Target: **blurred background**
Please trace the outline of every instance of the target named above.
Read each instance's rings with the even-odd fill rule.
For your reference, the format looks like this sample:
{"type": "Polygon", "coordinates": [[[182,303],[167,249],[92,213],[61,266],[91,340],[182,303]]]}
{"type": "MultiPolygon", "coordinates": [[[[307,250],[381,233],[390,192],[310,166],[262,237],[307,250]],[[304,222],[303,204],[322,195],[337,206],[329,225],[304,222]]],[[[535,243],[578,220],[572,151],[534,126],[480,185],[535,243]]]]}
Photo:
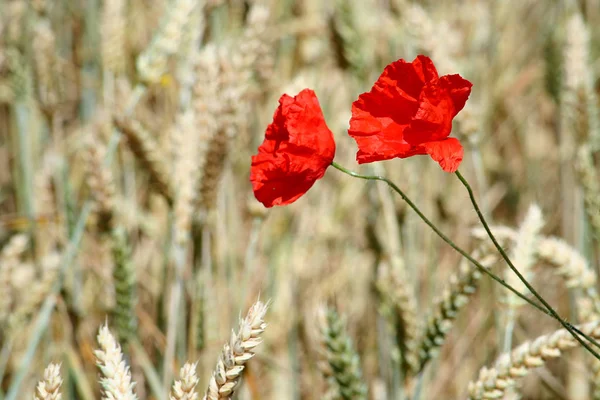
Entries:
{"type": "MultiPolygon", "coordinates": [[[[596,0],[354,0],[84,0],[0,0],[0,399],[31,398],[49,362],[60,363],[63,399],[98,399],[101,391],[95,356],[98,328],[106,322],[122,347],[139,399],[164,398],[184,361],[198,362],[198,394],[205,390],[224,343],[255,300],[270,301],[263,341],[246,367],[235,395],[243,399],[397,398],[402,399],[498,398],[599,400],[600,366],[581,349],[543,353],[526,346],[520,349],[542,363],[512,358],[511,388],[483,398],[473,382],[488,377],[490,369],[501,354],[560,328],[556,322],[520,301],[467,264],[382,183],[357,180],[332,169],[293,205],[267,210],[253,198],[249,177],[250,162],[283,93],[294,95],[305,87],[315,90],[337,143],[336,162],[352,170],[389,177],[453,240],[526,294],[483,235],[464,186],[426,156],[357,166],[355,142],[347,134],[352,101],[370,88],[388,63],[425,54],[432,59],[441,75],[458,73],[475,85],[465,108],[455,119],[453,133],[466,147],[461,170],[474,189],[482,209],[517,266],[569,322],[589,323],[600,319],[596,277],[600,259],[600,127],[598,116],[600,81],[600,2],[596,0]]],[[[547,346],[563,350],[570,346],[567,339],[547,346]]]]}

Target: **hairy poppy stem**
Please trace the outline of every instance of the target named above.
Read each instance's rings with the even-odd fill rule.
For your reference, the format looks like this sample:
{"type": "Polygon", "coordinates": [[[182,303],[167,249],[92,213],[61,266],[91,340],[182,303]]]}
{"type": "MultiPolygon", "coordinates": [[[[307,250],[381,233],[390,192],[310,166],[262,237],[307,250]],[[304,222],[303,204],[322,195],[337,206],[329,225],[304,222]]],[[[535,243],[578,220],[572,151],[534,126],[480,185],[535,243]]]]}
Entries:
{"type": "MultiPolygon", "coordinates": [[[[551,306],[532,286],[520,272],[512,262],[493,234],[478,205],[474,196],[473,190],[469,184],[459,171],[456,171],[455,174],[467,190],[472,204],[484,228],[498,251],[510,268],[533,295],[537,299],[542,303],[550,315],[556,319],[578,342],[598,359],[600,359],[600,355],[598,354],[592,349],[579,337],[575,331],[574,326],[562,319],[558,314],[551,306]]],[[[585,335],[582,335],[599,347],[596,342],[585,335]]]]}
{"type": "MultiPolygon", "coordinates": [[[[474,265],[482,272],[543,313],[552,317],[560,322],[573,336],[579,343],[595,357],[600,360],[600,355],[595,351],[576,334],[580,334],[596,346],[600,348],[600,343],[591,338],[569,323],[561,319],[560,317],[538,293],[537,297],[545,307],[541,306],[517,290],[472,257],[464,250],[457,245],[434,225],[407,196],[397,185],[385,177],[372,175],[362,175],[347,169],[332,161],[332,166],[342,172],[353,177],[366,180],[375,180],[384,182],[397,193],[438,236],[460,254],[474,265]]],[[[478,206],[477,206],[469,185],[462,179],[461,179],[466,186],[471,196],[471,199],[482,221],[484,221],[478,206]]],[[[529,284],[524,282],[533,295],[537,294],[529,284]]],[[[489,235],[492,236],[487,223],[483,223],[489,235]]],[[[507,255],[498,244],[498,247],[502,254],[507,255]]],[[[521,276],[511,263],[514,272],[521,276]]],[[[457,172],[459,179],[463,177],[457,172]]],[[[504,259],[508,261],[508,257],[504,259]]]]}

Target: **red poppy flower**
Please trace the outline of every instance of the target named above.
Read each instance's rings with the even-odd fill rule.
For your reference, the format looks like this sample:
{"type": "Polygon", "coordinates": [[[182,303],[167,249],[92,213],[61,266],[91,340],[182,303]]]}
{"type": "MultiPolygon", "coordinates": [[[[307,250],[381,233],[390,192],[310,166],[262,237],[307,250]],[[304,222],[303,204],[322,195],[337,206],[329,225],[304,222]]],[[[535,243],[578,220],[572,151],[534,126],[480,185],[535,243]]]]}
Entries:
{"type": "Polygon", "coordinates": [[[290,204],[295,201],[310,189],[317,179],[322,178],[328,166],[332,163],[335,152],[335,144],[332,133],[326,125],[318,100],[314,92],[309,89],[305,89],[293,98],[284,94],[279,100],[279,106],[273,115],[273,121],[267,128],[264,141],[258,149],[258,154],[252,157],[251,171],[250,178],[256,198],[267,207],[290,204]]]}
{"type": "Polygon", "coordinates": [[[357,160],[360,164],[396,158],[405,158],[416,155],[428,154],[441,165],[442,169],[448,172],[456,171],[463,157],[463,148],[457,139],[448,137],[452,127],[452,120],[464,106],[469,96],[472,84],[458,75],[447,75],[439,77],[433,62],[426,56],[420,55],[414,61],[409,63],[402,59],[396,61],[387,66],[370,91],[359,96],[358,100],[353,103],[349,134],[356,140],[358,147],[357,160]]]}

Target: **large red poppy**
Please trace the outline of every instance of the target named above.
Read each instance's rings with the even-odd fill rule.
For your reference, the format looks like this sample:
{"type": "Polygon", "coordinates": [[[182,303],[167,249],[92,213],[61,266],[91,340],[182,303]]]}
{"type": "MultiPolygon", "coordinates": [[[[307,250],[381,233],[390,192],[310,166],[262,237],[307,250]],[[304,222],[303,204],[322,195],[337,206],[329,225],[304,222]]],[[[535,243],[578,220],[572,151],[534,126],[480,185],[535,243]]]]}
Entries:
{"type": "Polygon", "coordinates": [[[335,153],[335,143],[331,132],[326,124],[317,97],[311,89],[305,89],[293,98],[284,94],[279,100],[279,106],[273,115],[273,121],[267,128],[264,141],[258,149],[258,154],[252,157],[250,178],[256,198],[267,207],[289,204],[295,201],[310,189],[317,179],[322,178],[328,166],[332,163],[335,153]]]}
{"type": "Polygon", "coordinates": [[[464,106],[470,94],[472,84],[458,75],[447,75],[439,77],[433,62],[426,56],[420,55],[412,63],[401,59],[387,66],[370,91],[362,94],[353,104],[349,133],[356,141],[358,146],[357,161],[363,163],[428,154],[447,172],[455,172],[463,158],[463,148],[457,139],[449,137],[452,126],[452,120],[464,106]]]}

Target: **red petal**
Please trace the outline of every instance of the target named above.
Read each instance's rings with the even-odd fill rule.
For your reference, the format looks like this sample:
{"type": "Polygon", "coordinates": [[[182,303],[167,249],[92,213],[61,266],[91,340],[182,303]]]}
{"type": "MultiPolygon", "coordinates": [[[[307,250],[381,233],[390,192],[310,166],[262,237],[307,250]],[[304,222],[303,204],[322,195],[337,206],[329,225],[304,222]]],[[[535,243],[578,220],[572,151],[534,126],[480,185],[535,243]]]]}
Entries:
{"type": "Polygon", "coordinates": [[[421,148],[433,159],[438,162],[444,171],[449,172],[455,172],[458,168],[463,158],[463,148],[457,138],[448,138],[443,140],[424,143],[419,146],[421,148]]]}
{"type": "Polygon", "coordinates": [[[267,128],[264,141],[258,149],[258,154],[252,157],[252,161],[250,179],[252,183],[255,197],[267,207],[289,204],[301,197],[315,182],[323,176],[328,166],[332,163],[335,152],[335,143],[331,132],[325,122],[317,97],[312,90],[306,89],[293,98],[285,94],[279,99],[280,104],[273,116],[273,121],[267,128]]]}
{"type": "Polygon", "coordinates": [[[429,58],[424,56],[418,56],[411,64],[401,59],[388,65],[374,85],[370,92],[361,94],[358,100],[353,103],[350,124],[349,135],[355,139],[359,148],[357,155],[357,162],[362,163],[401,157],[413,148],[404,140],[403,133],[417,110],[419,97],[425,83],[438,78],[435,67],[429,58]]]}
{"type": "Polygon", "coordinates": [[[452,121],[458,112],[463,108],[470,93],[472,84],[462,78],[458,75],[447,75],[437,80],[431,81],[424,86],[420,98],[419,108],[415,114],[409,128],[404,132],[404,139],[411,144],[416,145],[429,141],[435,141],[443,139],[449,136],[452,128],[452,121]]]}
{"type": "Polygon", "coordinates": [[[471,82],[463,78],[457,74],[449,75],[442,76],[439,80],[441,87],[446,88],[454,105],[454,116],[463,109],[468,98],[471,92],[472,84],[471,82]]]}

